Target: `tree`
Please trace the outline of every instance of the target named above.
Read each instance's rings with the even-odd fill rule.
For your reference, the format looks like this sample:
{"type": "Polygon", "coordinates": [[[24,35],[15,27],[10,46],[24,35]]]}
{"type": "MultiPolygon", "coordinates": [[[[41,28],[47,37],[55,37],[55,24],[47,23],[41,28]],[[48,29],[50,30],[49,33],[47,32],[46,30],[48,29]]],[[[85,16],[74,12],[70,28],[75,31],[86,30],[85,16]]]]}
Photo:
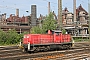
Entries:
{"type": "Polygon", "coordinates": [[[32,27],[30,32],[32,33],[36,33],[38,34],[42,33],[40,34],[46,33],[47,30],[55,30],[57,27],[56,20],[55,20],[52,12],[47,16],[46,17],[42,22],[42,27],[38,26],[36,26],[32,27]]]}
{"type": "Polygon", "coordinates": [[[18,43],[20,38],[18,32],[17,34],[16,30],[12,29],[13,30],[9,30],[7,33],[7,39],[5,43],[8,44],[13,44],[18,43]]]}
{"type": "Polygon", "coordinates": [[[31,29],[30,33],[35,34],[42,34],[42,30],[39,26],[35,26],[32,28],[31,29]]]}
{"type": "Polygon", "coordinates": [[[30,32],[26,32],[19,34],[17,33],[15,29],[12,29],[7,32],[4,31],[0,29],[0,45],[4,45],[17,44],[21,41],[19,40],[22,40],[24,34],[28,34],[30,32]]]}
{"type": "Polygon", "coordinates": [[[7,37],[7,33],[6,33],[0,29],[0,45],[4,44],[6,41],[7,37]]]}
{"type": "Polygon", "coordinates": [[[65,34],[66,34],[66,30],[64,29],[62,29],[62,33],[65,34]]]}
{"type": "Polygon", "coordinates": [[[43,33],[44,33],[48,30],[56,30],[57,28],[56,19],[55,21],[52,11],[45,19],[44,21],[43,19],[42,30],[43,28],[43,33]]]}

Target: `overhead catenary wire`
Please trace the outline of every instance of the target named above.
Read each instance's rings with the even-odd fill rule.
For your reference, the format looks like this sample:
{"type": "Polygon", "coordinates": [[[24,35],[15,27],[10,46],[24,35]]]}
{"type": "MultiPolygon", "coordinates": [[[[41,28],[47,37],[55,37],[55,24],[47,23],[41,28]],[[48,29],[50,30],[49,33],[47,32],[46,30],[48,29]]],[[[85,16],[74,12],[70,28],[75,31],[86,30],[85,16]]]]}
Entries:
{"type": "MultiPolygon", "coordinates": [[[[15,8],[10,7],[8,8],[14,9],[18,7],[16,5],[18,4],[14,4],[15,6],[14,5],[15,8]]],[[[57,4],[58,3],[52,2],[49,3],[57,4]]],[[[50,2],[46,0],[45,0],[41,0],[43,1],[50,2]]],[[[71,9],[73,8],[69,7],[67,8],[71,8],[71,9]]],[[[22,4],[20,7],[23,6],[22,4]]],[[[65,7],[67,6],[62,5],[65,7]]],[[[3,2],[5,2],[4,0],[3,2]]],[[[44,5],[43,7],[45,7],[44,5]]],[[[25,6],[26,6],[26,5],[25,4],[25,6]]]]}
{"type": "MultiPolygon", "coordinates": [[[[19,8],[20,9],[20,11],[22,11],[25,12],[25,10],[28,10],[28,9],[26,9],[24,10],[24,9],[23,9],[24,7],[30,7],[30,5],[28,6],[28,4],[20,4],[20,5],[17,5],[17,3],[13,4],[13,6],[12,5],[11,6],[6,5],[6,6],[3,5],[3,6],[1,6],[0,8],[3,8],[3,9],[11,9],[11,10],[15,10],[16,8],[19,8]]],[[[40,0],[42,2],[42,1],[49,2],[51,3],[51,10],[57,10],[57,8],[56,5],[58,5],[58,3],[57,2],[54,2],[49,0],[42,0],[42,1],[40,0]]],[[[62,8],[64,8],[67,7],[69,11],[71,10],[72,11],[73,10],[73,7],[69,6],[66,5],[70,3],[64,3],[64,4],[62,4],[62,8]],[[66,4],[65,6],[64,4],[66,4]]],[[[42,5],[37,6],[42,9],[42,8],[48,8],[46,5],[44,6],[42,5]]],[[[5,0],[1,0],[4,4],[6,3],[5,0]]],[[[78,1],[81,1],[84,5],[86,2],[83,3],[83,0],[78,0],[78,1]]],[[[11,4],[11,2],[9,2],[8,4],[11,4]]],[[[30,8],[29,9],[30,9],[30,8]]]]}
{"type": "MultiPolygon", "coordinates": [[[[62,4],[62,9],[66,7],[69,9],[73,10],[73,7],[68,7],[62,4]]],[[[43,1],[50,2],[50,3],[58,5],[58,3],[52,2],[45,0],[41,0],[43,1]]],[[[55,11],[55,6],[54,9],[55,11]]],[[[67,4],[66,2],[65,4],[67,4]]]]}

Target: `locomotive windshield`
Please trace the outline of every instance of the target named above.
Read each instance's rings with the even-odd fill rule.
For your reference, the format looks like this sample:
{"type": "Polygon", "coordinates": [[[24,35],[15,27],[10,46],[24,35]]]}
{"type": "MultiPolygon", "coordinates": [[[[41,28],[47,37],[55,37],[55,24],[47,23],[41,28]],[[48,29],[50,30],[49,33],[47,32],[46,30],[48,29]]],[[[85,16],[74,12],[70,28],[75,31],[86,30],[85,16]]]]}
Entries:
{"type": "Polygon", "coordinates": [[[56,35],[58,35],[63,32],[59,30],[52,30],[52,34],[56,33],[56,35]]]}

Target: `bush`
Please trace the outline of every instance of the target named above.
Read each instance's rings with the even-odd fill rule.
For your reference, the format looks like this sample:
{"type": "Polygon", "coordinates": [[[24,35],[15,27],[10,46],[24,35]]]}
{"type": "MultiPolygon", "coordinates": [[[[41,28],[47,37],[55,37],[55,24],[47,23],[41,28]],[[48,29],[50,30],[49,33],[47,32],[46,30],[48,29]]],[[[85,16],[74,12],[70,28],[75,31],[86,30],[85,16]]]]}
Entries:
{"type": "Polygon", "coordinates": [[[25,33],[19,34],[13,29],[11,30],[7,31],[9,32],[5,32],[1,30],[0,31],[0,45],[8,45],[15,44],[19,43],[21,39],[22,39],[24,34],[27,34],[25,33]]]}

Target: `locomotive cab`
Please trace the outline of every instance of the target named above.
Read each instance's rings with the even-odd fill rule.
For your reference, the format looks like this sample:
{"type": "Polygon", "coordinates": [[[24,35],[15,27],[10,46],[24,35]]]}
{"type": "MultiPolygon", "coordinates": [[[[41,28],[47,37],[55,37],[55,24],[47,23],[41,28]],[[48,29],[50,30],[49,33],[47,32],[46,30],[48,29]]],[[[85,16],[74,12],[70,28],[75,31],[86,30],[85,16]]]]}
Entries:
{"type": "Polygon", "coordinates": [[[62,34],[62,31],[58,30],[52,30],[53,34],[59,35],[62,34]]]}
{"type": "Polygon", "coordinates": [[[63,32],[59,30],[48,30],[48,34],[52,34],[55,35],[53,34],[59,35],[63,32]]]}

